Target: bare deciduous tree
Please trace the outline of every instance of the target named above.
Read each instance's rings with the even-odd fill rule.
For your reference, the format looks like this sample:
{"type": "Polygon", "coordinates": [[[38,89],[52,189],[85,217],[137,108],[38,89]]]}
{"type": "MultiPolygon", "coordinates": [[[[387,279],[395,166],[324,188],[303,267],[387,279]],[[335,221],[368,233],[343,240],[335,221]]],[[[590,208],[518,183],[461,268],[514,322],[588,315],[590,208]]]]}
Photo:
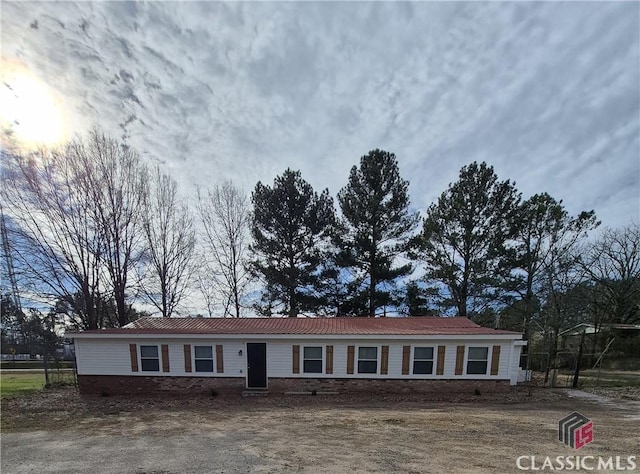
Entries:
{"type": "Polygon", "coordinates": [[[599,303],[604,308],[608,322],[633,324],[640,321],[640,225],[633,224],[620,229],[605,229],[599,239],[585,247],[580,256],[580,261],[586,273],[595,284],[599,303]]]}
{"type": "Polygon", "coordinates": [[[75,142],[73,146],[77,155],[84,161],[89,171],[80,177],[86,182],[95,221],[104,239],[104,248],[101,258],[107,271],[109,286],[116,304],[116,310],[119,326],[129,323],[133,314],[130,302],[133,296],[129,292],[137,286],[132,284],[131,279],[140,263],[145,250],[145,244],[142,229],[142,212],[148,191],[147,187],[148,173],[139,156],[133,149],[105,135],[97,130],[92,130],[87,140],[75,142]]]}
{"type": "Polygon", "coordinates": [[[243,306],[243,297],[251,278],[246,268],[246,259],[249,222],[250,215],[247,197],[228,180],[220,186],[217,186],[205,196],[199,194],[198,209],[205,231],[206,241],[214,269],[211,277],[220,294],[220,299],[224,308],[224,316],[240,317],[243,306]]]}
{"type": "Polygon", "coordinates": [[[129,302],[132,295],[128,294],[133,285],[130,280],[145,251],[145,244],[142,229],[142,213],[147,194],[148,172],[135,151],[98,131],[92,130],[87,141],[75,143],[76,153],[80,154],[93,172],[86,175],[92,199],[97,223],[103,235],[105,242],[104,251],[101,257],[106,267],[116,308],[119,325],[123,326],[130,322],[133,312],[129,302]]]}
{"type": "Polygon", "coordinates": [[[4,208],[14,223],[9,232],[15,259],[23,270],[23,280],[30,288],[46,297],[62,299],[72,305],[74,313],[77,317],[76,326],[86,329],[96,329],[104,325],[99,307],[103,286],[101,261],[104,245],[101,231],[96,224],[93,203],[85,177],[92,172],[77,153],[74,143],[54,150],[41,150],[27,156],[17,154],[4,156],[5,170],[3,177],[2,196],[4,208]]]}
{"type": "Polygon", "coordinates": [[[194,253],[196,239],[192,216],[187,206],[179,200],[177,183],[174,179],[156,169],[150,189],[149,197],[145,205],[144,232],[147,240],[148,256],[151,267],[151,274],[142,285],[148,299],[161,313],[163,317],[171,317],[177,306],[185,295],[189,281],[190,264],[194,253]]]}
{"type": "Polygon", "coordinates": [[[5,166],[2,196],[6,212],[16,224],[12,234],[14,254],[30,279],[33,288],[47,296],[66,302],[77,316],[77,326],[88,329],[95,329],[113,323],[107,320],[101,306],[102,302],[114,299],[117,311],[117,326],[128,324],[134,313],[129,303],[133,287],[130,278],[144,251],[140,214],[147,193],[145,168],[134,151],[94,129],[85,140],[77,139],[57,149],[44,149],[27,156],[14,155],[5,166]]]}

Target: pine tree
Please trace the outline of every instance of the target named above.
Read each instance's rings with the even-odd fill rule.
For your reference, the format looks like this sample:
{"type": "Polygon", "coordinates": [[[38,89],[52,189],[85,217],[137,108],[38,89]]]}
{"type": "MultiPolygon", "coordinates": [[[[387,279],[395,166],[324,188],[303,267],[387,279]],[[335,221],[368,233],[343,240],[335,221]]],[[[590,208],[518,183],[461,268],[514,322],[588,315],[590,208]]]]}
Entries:
{"type": "Polygon", "coordinates": [[[314,192],[311,185],[302,178],[300,172],[287,169],[282,175],[275,178],[273,188],[258,182],[252,195],[253,210],[252,221],[252,233],[254,240],[251,249],[254,257],[251,266],[253,273],[265,283],[262,299],[265,304],[257,309],[263,314],[284,313],[293,318],[306,311],[317,312],[327,304],[323,296],[324,274],[324,263],[330,250],[330,244],[335,218],[333,201],[326,189],[320,194],[314,192]]]}
{"type": "Polygon", "coordinates": [[[490,291],[495,288],[499,257],[504,251],[504,245],[513,232],[514,219],[519,205],[520,197],[513,184],[509,180],[499,181],[492,167],[484,163],[473,163],[461,169],[458,182],[452,184],[428,210],[424,223],[422,239],[423,258],[426,264],[428,278],[445,284],[449,294],[445,300],[448,307],[455,307],[458,316],[467,316],[470,303],[476,307],[490,297],[490,291]]]}
{"type": "Polygon", "coordinates": [[[393,153],[376,149],[361,157],[359,168],[355,166],[351,169],[348,184],[338,194],[345,230],[340,240],[340,264],[353,271],[351,313],[362,312],[373,318],[378,308],[395,303],[394,294],[390,291],[397,279],[410,273],[414,267],[408,263],[396,267],[396,258],[406,252],[411,235],[418,222],[418,215],[409,211],[408,181],[401,178],[396,157],[393,153]]]}

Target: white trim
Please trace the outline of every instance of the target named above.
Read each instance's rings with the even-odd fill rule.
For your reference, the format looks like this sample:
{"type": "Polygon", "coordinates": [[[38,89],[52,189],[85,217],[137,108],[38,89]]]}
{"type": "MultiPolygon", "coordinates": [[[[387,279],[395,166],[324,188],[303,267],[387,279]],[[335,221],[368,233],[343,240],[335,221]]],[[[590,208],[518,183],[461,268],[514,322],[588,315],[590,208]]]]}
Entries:
{"type": "MultiPolygon", "coordinates": [[[[194,351],[191,351],[192,373],[197,374],[217,374],[217,367],[216,365],[217,361],[216,344],[206,344],[202,343],[200,344],[195,344],[191,345],[194,351]],[[197,347],[210,347],[212,352],[212,371],[202,372],[197,371],[195,362],[196,360],[195,354],[196,350],[194,349],[197,347]]],[[[209,360],[207,359],[198,359],[201,360],[209,360]]]]}
{"type": "MultiPolygon", "coordinates": [[[[381,367],[382,345],[374,344],[363,344],[361,345],[355,345],[354,364],[354,374],[352,375],[357,375],[365,377],[370,377],[376,375],[380,375],[381,367]],[[362,348],[367,348],[376,347],[376,373],[359,373],[359,349],[362,348]]],[[[363,359],[363,361],[371,361],[374,359],[363,359]]]]}
{"type": "MultiPolygon", "coordinates": [[[[429,345],[410,345],[410,362],[409,373],[408,375],[422,378],[426,376],[435,376],[436,369],[437,365],[437,356],[438,358],[437,349],[437,345],[433,346],[429,345]],[[431,373],[427,374],[415,374],[414,371],[415,348],[428,348],[426,347],[433,349],[432,364],[432,369],[431,373]]],[[[429,359],[418,359],[423,361],[427,361],[429,359]]]]}
{"type": "Polygon", "coordinates": [[[476,340],[480,341],[487,340],[521,340],[522,334],[494,334],[450,335],[436,334],[424,335],[406,334],[402,335],[372,334],[361,335],[331,334],[218,334],[214,333],[204,334],[179,334],[166,332],[154,334],[148,333],[77,333],[68,336],[72,338],[85,339],[95,338],[100,339],[177,339],[220,339],[251,340],[257,342],[263,342],[270,339],[278,340],[282,339],[289,340],[323,339],[328,340],[387,340],[392,341],[401,340],[476,340]]]}
{"type": "MultiPolygon", "coordinates": [[[[467,376],[491,376],[490,371],[492,359],[493,354],[492,345],[487,346],[483,345],[473,345],[473,346],[465,344],[465,349],[464,366],[463,375],[467,376]],[[487,358],[486,360],[487,366],[484,374],[467,374],[469,358],[468,360],[469,349],[472,347],[475,348],[487,348],[487,358]]],[[[478,359],[473,359],[473,361],[481,361],[478,359]]]]}
{"type": "MultiPolygon", "coordinates": [[[[145,372],[146,374],[163,373],[162,367],[163,367],[162,353],[161,348],[161,344],[137,344],[137,356],[139,367],[138,372],[145,372]],[[157,371],[144,371],[142,365],[142,357],[141,350],[143,346],[148,347],[155,346],[157,351],[158,369],[157,371]]],[[[153,358],[145,357],[145,359],[151,359],[153,358]]]]}
{"type": "MultiPolygon", "coordinates": [[[[300,369],[298,374],[292,374],[298,376],[316,376],[325,374],[326,362],[326,344],[310,344],[308,345],[300,345],[301,350],[299,354],[299,367],[300,369]],[[304,350],[306,347],[313,348],[321,348],[321,370],[319,373],[315,372],[308,372],[308,373],[304,371],[304,350]]],[[[309,359],[312,360],[318,360],[316,359],[309,359]]],[[[296,344],[292,344],[292,346],[296,344]]]]}

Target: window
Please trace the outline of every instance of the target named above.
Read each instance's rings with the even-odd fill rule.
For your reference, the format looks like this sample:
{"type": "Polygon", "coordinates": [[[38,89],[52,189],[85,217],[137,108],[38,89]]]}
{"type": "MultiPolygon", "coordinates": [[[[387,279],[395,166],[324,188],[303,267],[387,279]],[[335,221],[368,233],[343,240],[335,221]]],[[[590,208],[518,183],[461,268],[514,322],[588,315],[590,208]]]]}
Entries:
{"type": "Polygon", "coordinates": [[[303,373],[322,373],[322,347],[303,347],[303,373]]]}
{"type": "Polygon", "coordinates": [[[434,351],[433,347],[414,347],[413,374],[433,374],[433,367],[434,351]]]}
{"type": "Polygon", "coordinates": [[[468,353],[467,364],[467,374],[486,374],[487,370],[488,362],[488,347],[469,347],[468,353]]]}
{"type": "Polygon", "coordinates": [[[140,345],[141,365],[141,371],[159,371],[160,369],[158,350],[158,346],[150,346],[140,345]]]}
{"type": "Polygon", "coordinates": [[[195,372],[213,372],[213,350],[212,346],[194,346],[195,360],[195,372]]]}
{"type": "Polygon", "coordinates": [[[377,374],[377,357],[378,347],[358,347],[358,373],[373,374],[377,374]]]}

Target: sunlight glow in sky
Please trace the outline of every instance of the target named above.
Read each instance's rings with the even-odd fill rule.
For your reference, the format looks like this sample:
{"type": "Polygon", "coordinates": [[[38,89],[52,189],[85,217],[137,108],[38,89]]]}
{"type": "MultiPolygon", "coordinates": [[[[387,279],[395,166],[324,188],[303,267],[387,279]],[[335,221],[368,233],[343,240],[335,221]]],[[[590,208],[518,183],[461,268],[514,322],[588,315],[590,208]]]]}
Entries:
{"type": "Polygon", "coordinates": [[[2,77],[2,84],[0,88],[0,115],[3,131],[8,131],[16,141],[18,146],[30,149],[42,145],[55,145],[63,141],[66,137],[64,112],[60,102],[48,86],[25,67],[16,62],[3,60],[2,77]]]}

